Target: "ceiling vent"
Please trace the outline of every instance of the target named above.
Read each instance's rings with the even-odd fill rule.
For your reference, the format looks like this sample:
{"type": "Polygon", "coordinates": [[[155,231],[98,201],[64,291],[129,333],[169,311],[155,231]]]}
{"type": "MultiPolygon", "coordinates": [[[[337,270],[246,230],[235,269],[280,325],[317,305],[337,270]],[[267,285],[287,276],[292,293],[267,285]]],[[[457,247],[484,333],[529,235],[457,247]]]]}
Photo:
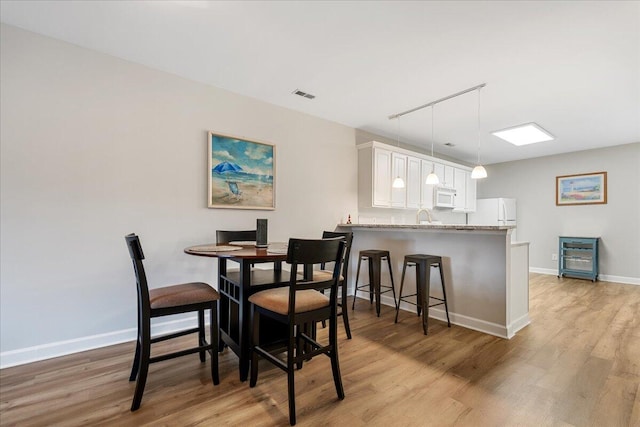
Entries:
{"type": "Polygon", "coordinates": [[[298,89],[297,89],[292,92],[292,93],[299,96],[309,99],[314,99],[315,97],[316,96],[309,93],[307,93],[298,89]]]}

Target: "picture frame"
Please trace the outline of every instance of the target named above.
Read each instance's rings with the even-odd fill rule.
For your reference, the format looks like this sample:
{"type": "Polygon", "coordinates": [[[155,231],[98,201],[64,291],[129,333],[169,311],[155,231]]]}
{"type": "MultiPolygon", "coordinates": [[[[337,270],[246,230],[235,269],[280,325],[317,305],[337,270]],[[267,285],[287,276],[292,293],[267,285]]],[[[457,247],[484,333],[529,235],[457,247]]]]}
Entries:
{"type": "Polygon", "coordinates": [[[602,204],[607,204],[607,172],[595,172],[591,173],[557,176],[556,179],[556,206],[575,205],[602,204]]]}
{"type": "Polygon", "coordinates": [[[208,208],[271,210],[275,210],[275,191],[276,149],[274,144],[208,131],[208,208]]]}

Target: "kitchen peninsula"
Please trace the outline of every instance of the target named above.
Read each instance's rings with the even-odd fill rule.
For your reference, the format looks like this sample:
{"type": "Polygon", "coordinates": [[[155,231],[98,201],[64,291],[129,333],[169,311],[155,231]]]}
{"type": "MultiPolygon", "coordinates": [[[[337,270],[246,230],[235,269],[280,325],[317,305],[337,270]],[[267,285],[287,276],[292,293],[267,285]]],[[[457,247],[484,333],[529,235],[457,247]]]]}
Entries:
{"type": "MultiPolygon", "coordinates": [[[[422,253],[442,256],[451,323],[504,338],[512,338],[516,332],[530,323],[528,312],[529,288],[528,278],[529,260],[529,242],[511,242],[512,226],[442,225],[427,224],[413,225],[379,224],[339,224],[336,231],[354,231],[350,272],[350,288],[354,286],[359,251],[367,249],[388,249],[391,254],[396,291],[399,289],[404,255],[422,253]]],[[[415,274],[407,274],[405,281],[405,294],[415,293],[415,274]]],[[[433,274],[432,279],[431,295],[437,296],[440,291],[439,278],[433,274]]],[[[430,308],[430,316],[441,320],[446,319],[444,309],[430,308]]],[[[361,268],[360,283],[368,283],[367,268],[361,268]]],[[[390,295],[382,302],[393,306],[390,295]]],[[[415,312],[415,306],[400,306],[415,312]]]]}

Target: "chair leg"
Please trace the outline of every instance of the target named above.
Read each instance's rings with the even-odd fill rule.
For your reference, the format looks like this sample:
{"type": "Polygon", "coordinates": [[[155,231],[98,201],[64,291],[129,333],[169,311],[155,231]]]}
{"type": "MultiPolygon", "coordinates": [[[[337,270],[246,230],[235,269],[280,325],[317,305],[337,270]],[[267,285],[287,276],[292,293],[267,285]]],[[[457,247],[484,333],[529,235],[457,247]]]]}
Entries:
{"type": "Polygon", "coordinates": [[[139,370],[140,364],[140,349],[141,345],[140,343],[140,339],[139,336],[136,342],[136,347],[132,368],[131,373],[129,379],[129,381],[134,381],[136,378],[139,370]]]}
{"type": "Polygon", "coordinates": [[[137,377],[137,381],[131,408],[131,411],[136,411],[140,406],[147,378],[149,366],[151,341],[150,332],[150,321],[149,324],[144,325],[142,335],[139,339],[141,341],[140,350],[140,362],[139,371],[137,377]]]}
{"type": "Polygon", "coordinates": [[[250,387],[255,387],[257,382],[258,372],[258,353],[254,350],[259,344],[259,340],[260,332],[259,328],[260,324],[260,315],[258,311],[253,306],[252,315],[253,319],[252,326],[252,339],[251,354],[250,377],[250,387]]]}
{"type": "MultiPolygon", "coordinates": [[[[205,345],[206,339],[205,340],[204,314],[204,310],[198,310],[198,345],[201,346],[205,345]]],[[[199,352],[200,361],[204,363],[206,359],[205,350],[199,352]]]]}
{"type": "Polygon", "coordinates": [[[387,258],[387,260],[391,284],[391,285],[392,294],[394,299],[394,303],[397,307],[398,304],[395,292],[395,285],[393,277],[392,265],[391,260],[389,255],[387,258]]]}
{"type": "Polygon", "coordinates": [[[445,285],[442,262],[441,261],[438,265],[438,266],[440,273],[441,283],[442,285],[443,297],[447,319],[448,327],[452,327],[451,326],[448,309],[446,294],[445,285]]]}
{"type": "Polygon", "coordinates": [[[348,310],[346,309],[347,297],[347,288],[346,277],[341,286],[341,296],[342,300],[340,304],[344,325],[346,333],[348,339],[352,339],[352,337],[348,317],[348,310]]]}
{"type": "Polygon", "coordinates": [[[339,368],[337,333],[337,316],[334,316],[330,321],[329,339],[329,343],[332,348],[330,355],[333,377],[336,390],[339,399],[343,400],[345,396],[343,386],[341,379],[340,366],[339,368]]]}
{"type": "MultiPolygon", "coordinates": [[[[295,355],[295,344],[296,338],[294,334],[295,325],[289,324],[289,335],[287,353],[287,369],[288,391],[288,397],[289,413],[290,425],[296,425],[295,393],[294,371],[295,372],[294,366],[296,358],[295,355]]],[[[298,328],[298,333],[301,333],[298,328]]]]}
{"type": "Polygon", "coordinates": [[[370,292],[370,300],[373,304],[373,297],[375,292],[376,305],[375,305],[377,317],[380,317],[381,289],[380,287],[381,283],[381,259],[370,257],[369,260],[369,270],[370,292]]]}
{"type": "Polygon", "coordinates": [[[310,333],[308,329],[308,324],[303,324],[295,326],[295,352],[296,366],[297,370],[302,369],[303,365],[304,347],[303,341],[300,334],[304,333],[310,336],[310,333]]]}
{"type": "Polygon", "coordinates": [[[218,332],[217,315],[217,309],[218,301],[213,301],[210,312],[210,334],[211,356],[211,365],[213,385],[217,385],[220,383],[219,374],[219,366],[217,346],[219,331],[218,332]]]}
{"type": "Polygon", "coordinates": [[[352,310],[356,309],[355,308],[355,303],[357,298],[358,284],[360,270],[361,264],[361,257],[359,257],[358,262],[355,285],[354,292],[354,297],[352,303],[352,310]]]}
{"type": "Polygon", "coordinates": [[[403,265],[403,267],[401,279],[401,284],[399,292],[398,303],[396,307],[395,323],[399,322],[398,321],[398,318],[401,300],[402,300],[402,295],[405,276],[407,264],[406,261],[403,265]]]}

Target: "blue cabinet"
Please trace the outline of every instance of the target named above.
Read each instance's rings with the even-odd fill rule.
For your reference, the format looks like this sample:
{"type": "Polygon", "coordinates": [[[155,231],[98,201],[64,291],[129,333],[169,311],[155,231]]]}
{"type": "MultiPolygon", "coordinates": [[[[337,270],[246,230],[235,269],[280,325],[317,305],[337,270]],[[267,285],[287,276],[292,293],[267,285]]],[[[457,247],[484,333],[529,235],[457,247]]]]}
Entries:
{"type": "Polygon", "coordinates": [[[598,273],[598,247],[599,237],[571,237],[559,236],[559,266],[558,277],[568,276],[573,277],[591,279],[594,283],[597,279],[598,273]]]}

